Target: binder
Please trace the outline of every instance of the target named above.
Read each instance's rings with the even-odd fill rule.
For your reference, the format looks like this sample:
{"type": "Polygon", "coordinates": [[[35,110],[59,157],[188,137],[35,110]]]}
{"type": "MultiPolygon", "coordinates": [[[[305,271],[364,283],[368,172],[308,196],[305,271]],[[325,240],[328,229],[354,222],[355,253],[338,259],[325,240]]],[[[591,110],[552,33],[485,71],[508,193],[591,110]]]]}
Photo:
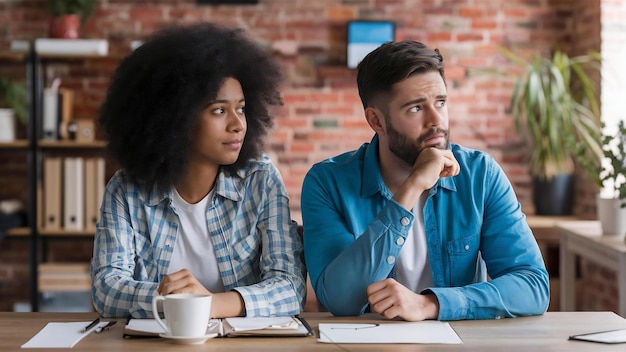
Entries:
{"type": "Polygon", "coordinates": [[[43,92],[42,121],[42,138],[54,140],[58,139],[59,121],[59,98],[57,89],[53,88],[45,88],[43,92]]]}
{"type": "Polygon", "coordinates": [[[97,190],[96,184],[97,180],[96,171],[96,158],[88,158],[84,160],[84,191],[85,227],[86,231],[95,233],[97,218],[97,198],[96,194],[97,190]]]}
{"type": "Polygon", "coordinates": [[[84,210],[83,206],[84,202],[84,162],[82,158],[76,157],[69,157],[64,159],[64,186],[63,209],[63,226],[65,230],[74,231],[80,231],[84,230],[84,210]]]}
{"type": "Polygon", "coordinates": [[[44,160],[44,165],[43,196],[44,200],[43,217],[43,227],[47,230],[56,230],[61,229],[61,209],[62,171],[62,159],[59,157],[46,157],[44,160]]]}
{"type": "Polygon", "coordinates": [[[66,140],[70,138],[70,125],[72,121],[73,114],[74,94],[72,90],[64,88],[60,88],[58,94],[59,94],[60,108],[59,125],[58,132],[60,139],[66,140]]]}

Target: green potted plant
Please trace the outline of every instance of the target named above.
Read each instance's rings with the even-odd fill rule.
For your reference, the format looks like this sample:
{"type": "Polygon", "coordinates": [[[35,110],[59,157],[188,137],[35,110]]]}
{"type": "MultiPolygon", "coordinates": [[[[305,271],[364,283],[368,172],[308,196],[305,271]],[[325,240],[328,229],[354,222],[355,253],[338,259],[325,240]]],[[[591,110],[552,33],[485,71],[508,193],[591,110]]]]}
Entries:
{"type": "Polygon", "coordinates": [[[74,39],[79,38],[79,31],[81,23],[83,23],[93,14],[95,6],[95,0],[48,0],[46,8],[48,12],[52,14],[52,18],[50,22],[49,34],[51,38],[59,38],[74,39]]]}
{"type": "Polygon", "coordinates": [[[502,47],[501,52],[513,63],[523,67],[522,75],[518,77],[512,93],[510,105],[516,128],[525,143],[531,174],[533,178],[533,197],[536,213],[540,215],[566,215],[571,213],[574,167],[574,156],[571,150],[577,145],[582,145],[592,155],[600,156],[602,152],[599,142],[600,128],[599,107],[595,91],[595,84],[586,70],[600,70],[600,54],[594,53],[574,57],[570,57],[565,53],[557,49],[550,58],[537,54],[529,61],[502,47]]]}
{"type": "MultiPolygon", "coordinates": [[[[603,154],[603,158],[590,158],[583,146],[578,145],[575,151],[581,165],[601,191],[597,199],[597,214],[602,226],[603,234],[620,235],[626,234],[626,124],[622,119],[617,125],[616,130],[614,134],[604,133],[601,138],[603,154]]],[[[605,125],[604,130],[608,130],[605,125]]]]}
{"type": "Polygon", "coordinates": [[[27,122],[27,91],[25,85],[19,82],[15,82],[4,77],[0,77],[0,141],[9,142],[15,140],[15,117],[25,125],[27,122]]]}

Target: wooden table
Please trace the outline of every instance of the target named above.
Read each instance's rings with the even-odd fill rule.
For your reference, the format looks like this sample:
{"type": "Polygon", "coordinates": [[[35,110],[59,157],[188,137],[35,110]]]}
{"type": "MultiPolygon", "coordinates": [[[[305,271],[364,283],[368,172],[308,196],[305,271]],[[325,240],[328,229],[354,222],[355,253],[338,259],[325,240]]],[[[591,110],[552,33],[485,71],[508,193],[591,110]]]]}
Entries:
{"type": "MultiPolygon", "coordinates": [[[[77,344],[72,350],[85,351],[217,351],[410,351],[509,351],[624,351],[624,345],[609,345],[567,340],[570,335],[606,330],[626,328],[626,320],[611,312],[549,312],[544,315],[511,319],[468,321],[456,321],[450,323],[464,343],[460,345],[406,344],[346,344],[336,345],[317,342],[316,337],[274,338],[217,338],[209,340],[204,345],[175,345],[164,339],[158,338],[146,338],[126,339],[122,338],[123,326],[122,320],[110,330],[99,334],[92,333],[77,344]]],[[[95,317],[95,313],[24,313],[0,312],[0,351],[16,351],[49,322],[91,321],[95,317]]],[[[370,314],[362,317],[334,317],[327,313],[304,313],[303,315],[318,335],[317,327],[320,322],[381,322],[379,316],[370,314]]],[[[48,351],[59,351],[57,348],[48,351]]]]}
{"type": "Polygon", "coordinates": [[[617,280],[618,294],[618,314],[626,318],[626,244],[623,236],[603,235],[599,221],[569,221],[556,224],[560,231],[560,249],[561,311],[572,311],[576,309],[576,256],[581,257],[615,271],[617,280]]]}

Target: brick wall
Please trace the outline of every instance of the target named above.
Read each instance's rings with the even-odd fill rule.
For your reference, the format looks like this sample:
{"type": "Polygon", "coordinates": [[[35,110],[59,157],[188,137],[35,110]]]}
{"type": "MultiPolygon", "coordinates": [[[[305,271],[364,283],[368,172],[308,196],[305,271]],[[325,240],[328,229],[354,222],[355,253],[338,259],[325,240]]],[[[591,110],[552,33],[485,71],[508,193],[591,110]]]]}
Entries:
{"type": "MultiPolygon", "coordinates": [[[[191,0],[101,0],[95,15],[82,30],[85,38],[108,38],[112,56],[119,58],[128,53],[131,40],[140,40],[155,29],[171,24],[207,21],[242,27],[274,52],[287,78],[283,89],[285,105],[278,116],[267,145],[284,177],[295,213],[299,211],[300,187],[305,174],[313,163],[358,146],[371,138],[372,134],[363,117],[355,83],[355,72],[345,67],[345,22],[354,19],[391,19],[397,23],[397,39],[415,39],[442,50],[448,80],[452,141],[492,153],[511,180],[525,212],[534,213],[530,192],[530,178],[507,109],[513,81],[484,72],[490,68],[514,72],[512,67],[497,53],[497,45],[505,45],[529,56],[537,51],[548,52],[555,44],[569,51],[579,42],[576,12],[582,8],[592,17],[599,1],[567,0],[499,0],[434,1],[427,0],[260,0],[258,5],[218,6],[200,6],[191,0]]],[[[42,11],[45,0],[0,1],[0,47],[8,47],[10,39],[28,40],[46,36],[48,15],[42,11]]],[[[85,95],[76,109],[81,116],[93,116],[105,93],[107,80],[115,65],[115,60],[105,60],[82,68],[80,63],[57,66],[54,73],[63,75],[68,83],[81,87],[85,95]]],[[[24,262],[9,259],[22,239],[6,239],[0,245],[0,310],[10,309],[16,291],[4,291],[5,282],[14,282],[13,272],[27,273],[24,262]]],[[[0,154],[0,159],[16,170],[9,173],[0,172],[0,198],[25,197],[23,157],[0,154]]],[[[26,246],[21,255],[26,256],[26,246]]]]}
{"type": "MultiPolygon", "coordinates": [[[[261,0],[258,5],[220,6],[197,6],[193,0],[163,1],[100,1],[96,14],[83,29],[83,37],[109,38],[112,56],[128,54],[130,41],[141,39],[155,29],[172,23],[189,23],[204,20],[243,27],[261,42],[273,49],[285,72],[287,80],[283,90],[286,104],[277,119],[276,127],[270,137],[268,147],[275,155],[291,196],[293,208],[298,211],[301,182],[312,163],[353,148],[370,139],[372,133],[363,118],[355,84],[355,71],[345,68],[345,21],[353,19],[392,19],[397,22],[397,39],[417,39],[440,49],[444,55],[448,74],[453,141],[488,151],[500,162],[511,179],[526,210],[532,214],[527,169],[520,155],[515,133],[511,132],[511,120],[506,112],[512,81],[481,73],[481,69],[497,67],[507,70],[507,64],[496,52],[496,45],[506,45],[529,55],[536,50],[547,52],[553,44],[569,47],[574,26],[572,1],[457,1],[451,2],[402,0],[326,0],[322,1],[286,0],[261,0]]],[[[7,21],[0,21],[0,45],[7,46],[11,39],[31,39],[45,36],[48,16],[41,10],[44,0],[24,0],[0,4],[7,21]]],[[[84,104],[77,107],[79,115],[94,115],[105,92],[106,80],[115,65],[100,63],[101,67],[76,68],[58,67],[48,76],[61,74],[71,85],[84,87],[84,104]]]]}

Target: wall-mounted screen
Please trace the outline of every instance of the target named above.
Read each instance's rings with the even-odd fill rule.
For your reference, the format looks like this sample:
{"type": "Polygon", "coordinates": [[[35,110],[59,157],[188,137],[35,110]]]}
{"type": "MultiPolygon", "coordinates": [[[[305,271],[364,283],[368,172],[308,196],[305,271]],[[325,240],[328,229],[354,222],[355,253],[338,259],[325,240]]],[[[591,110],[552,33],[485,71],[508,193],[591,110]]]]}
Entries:
{"type": "Polygon", "coordinates": [[[347,66],[350,68],[356,68],[359,62],[370,52],[382,44],[389,41],[394,41],[395,37],[395,23],[390,21],[350,21],[347,25],[347,66]]]}
{"type": "Polygon", "coordinates": [[[198,0],[196,1],[200,4],[204,4],[223,5],[228,5],[247,4],[258,4],[258,0],[198,0]]]}

